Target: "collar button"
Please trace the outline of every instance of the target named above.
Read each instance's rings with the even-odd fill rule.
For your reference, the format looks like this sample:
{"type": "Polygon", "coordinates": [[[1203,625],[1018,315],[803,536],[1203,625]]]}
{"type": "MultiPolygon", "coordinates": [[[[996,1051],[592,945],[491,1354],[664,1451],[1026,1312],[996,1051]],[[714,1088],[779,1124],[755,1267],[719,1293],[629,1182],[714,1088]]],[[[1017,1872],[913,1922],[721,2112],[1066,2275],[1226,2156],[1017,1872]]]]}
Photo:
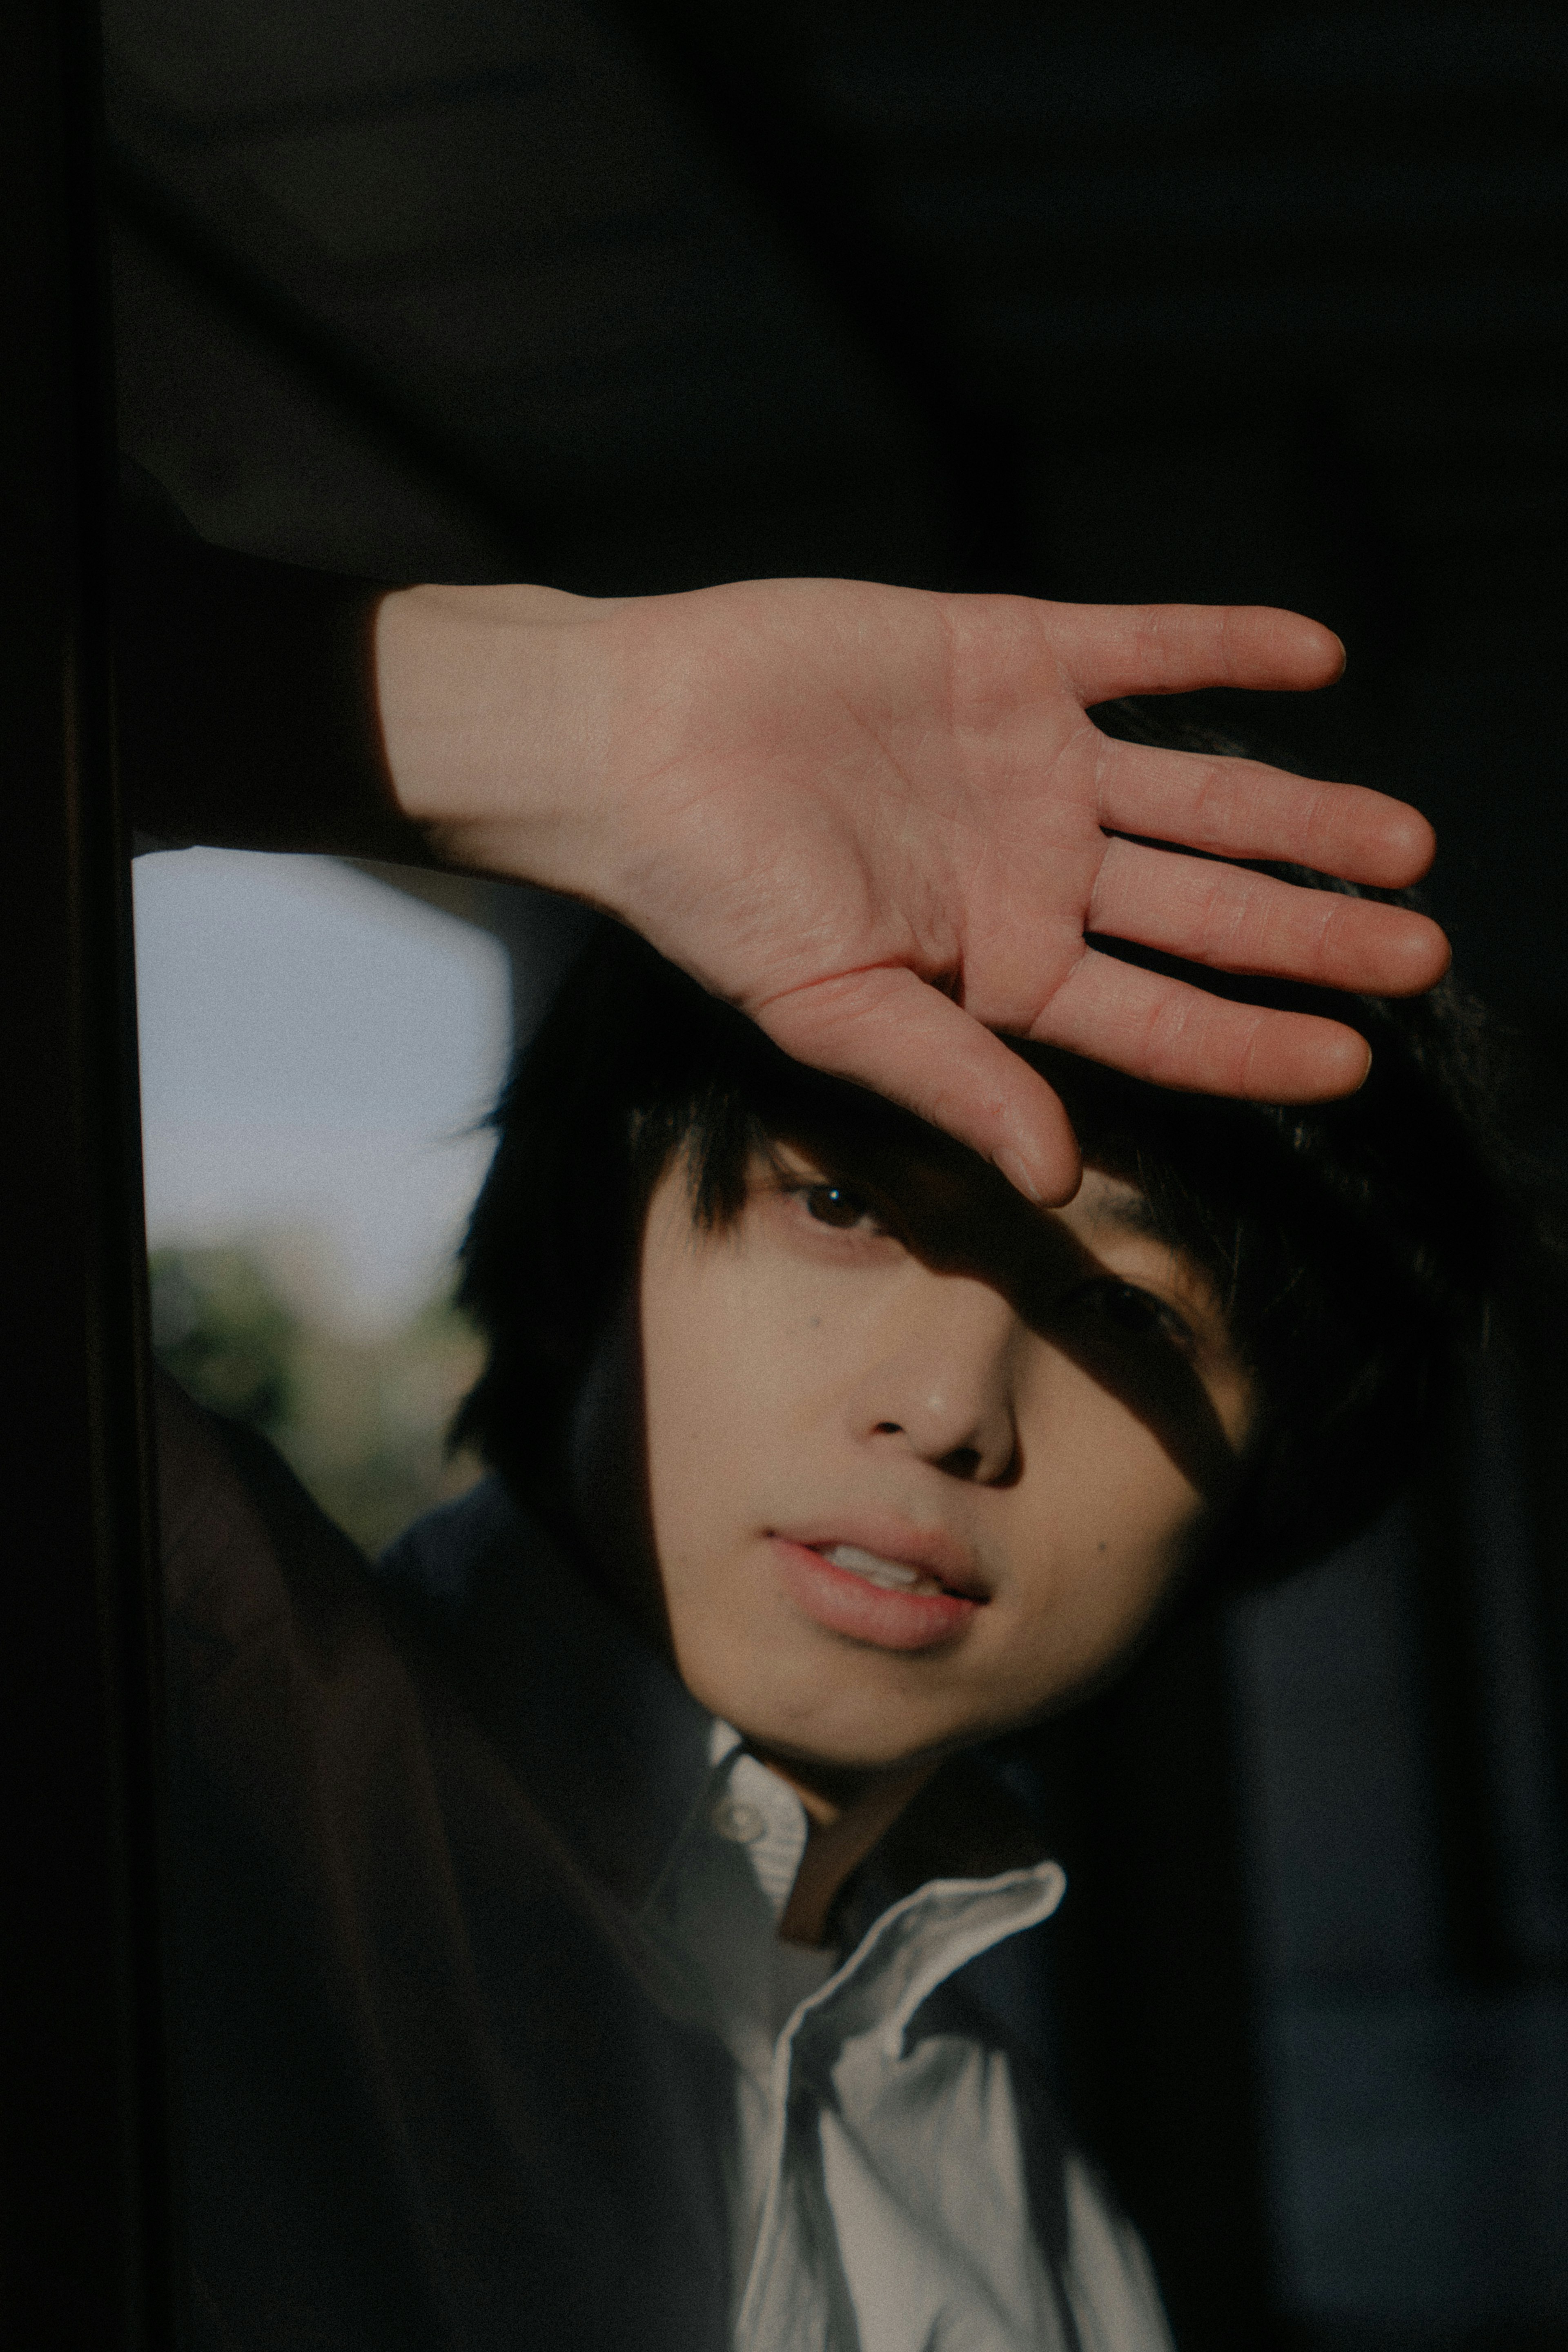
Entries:
{"type": "Polygon", "coordinates": [[[725,1793],[714,1803],[710,1814],[711,1826],[720,1837],[733,1843],[746,1845],[756,1843],[766,1835],[768,1823],[758,1806],[725,1793]]]}

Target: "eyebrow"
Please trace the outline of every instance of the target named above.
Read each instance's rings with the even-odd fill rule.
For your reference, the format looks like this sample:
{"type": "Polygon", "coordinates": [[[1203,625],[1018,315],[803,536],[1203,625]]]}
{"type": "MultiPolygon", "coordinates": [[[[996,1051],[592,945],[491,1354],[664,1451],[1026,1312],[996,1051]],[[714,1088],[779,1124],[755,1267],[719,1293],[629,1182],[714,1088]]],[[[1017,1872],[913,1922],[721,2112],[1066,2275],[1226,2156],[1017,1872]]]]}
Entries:
{"type": "Polygon", "coordinates": [[[1141,1236],[1168,1239],[1146,1195],[1137,1188],[1118,1183],[1115,1190],[1100,1197],[1089,1213],[1091,1223],[1110,1225],[1141,1236]]]}

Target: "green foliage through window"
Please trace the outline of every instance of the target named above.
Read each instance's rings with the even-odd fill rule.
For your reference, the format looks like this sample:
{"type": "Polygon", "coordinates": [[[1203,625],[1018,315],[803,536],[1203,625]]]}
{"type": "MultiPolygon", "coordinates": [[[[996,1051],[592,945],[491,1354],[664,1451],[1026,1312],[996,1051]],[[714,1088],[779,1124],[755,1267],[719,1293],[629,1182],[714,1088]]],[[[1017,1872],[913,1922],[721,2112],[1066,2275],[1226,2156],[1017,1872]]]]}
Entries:
{"type": "Polygon", "coordinates": [[[478,1468],[470,1456],[448,1457],[444,1435],[456,1404],[479,1370],[480,1342],[449,1301],[438,1297],[392,1332],[350,1338],[296,1303],[297,1285],[287,1297],[260,1250],[229,1246],[157,1250],[150,1259],[153,1349],[162,1364],[201,1404],[256,1430],[275,1444],[322,1507],[371,1555],[422,1510],[470,1485],[478,1468]]]}

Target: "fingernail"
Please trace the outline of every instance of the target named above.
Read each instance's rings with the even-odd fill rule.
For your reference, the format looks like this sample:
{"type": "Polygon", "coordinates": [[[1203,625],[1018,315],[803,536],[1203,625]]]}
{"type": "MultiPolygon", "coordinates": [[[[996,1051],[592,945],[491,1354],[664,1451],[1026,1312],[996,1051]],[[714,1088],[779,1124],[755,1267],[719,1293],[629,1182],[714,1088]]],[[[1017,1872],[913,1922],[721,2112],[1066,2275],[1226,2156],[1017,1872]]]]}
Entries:
{"type": "Polygon", "coordinates": [[[1004,1148],[995,1153],[994,1163],[1013,1187],[1034,1206],[1041,1205],[1044,1196],[1043,1188],[1025,1160],[1013,1150],[1004,1148]]]}
{"type": "Polygon", "coordinates": [[[1053,1177],[1043,1174],[1036,1163],[1014,1149],[1001,1149],[994,1156],[994,1165],[1032,1206],[1062,1207],[1076,1196],[1082,1182],[1082,1166],[1075,1162],[1068,1171],[1053,1177]]]}

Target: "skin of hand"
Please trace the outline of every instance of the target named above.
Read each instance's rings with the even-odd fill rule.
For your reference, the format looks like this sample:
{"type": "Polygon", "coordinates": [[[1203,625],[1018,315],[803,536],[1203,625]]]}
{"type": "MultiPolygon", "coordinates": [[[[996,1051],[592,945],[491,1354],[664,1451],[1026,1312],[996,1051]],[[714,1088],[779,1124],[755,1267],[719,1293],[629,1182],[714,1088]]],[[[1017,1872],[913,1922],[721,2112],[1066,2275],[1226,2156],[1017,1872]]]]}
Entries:
{"type": "Polygon", "coordinates": [[[1340,640],[1310,619],[1265,607],[1087,606],[800,579],[753,583],[657,597],[595,600],[530,587],[417,587],[388,594],[376,615],[377,686],[388,768],[399,803],[445,863],[559,888],[616,914],[716,994],[743,1008],[793,1057],[873,1088],[970,1144],[1035,1202],[1069,1200],[1079,1180],[1078,1150],[1060,1102],[996,1032],[1049,1042],[1170,1087],[1279,1101],[1325,1099],[1354,1090],[1370,1065],[1365,1042],[1342,1024],[1231,1003],[1096,951],[1087,933],[1135,941],[1228,972],[1280,975],[1375,994],[1419,993],[1447,969],[1448,942],[1426,917],[1242,871],[1224,858],[1283,859],[1364,884],[1396,888],[1420,878],[1435,850],[1431,828],[1416,811],[1366,789],[1294,777],[1255,762],[1127,745],[1103,735],[1087,713],[1097,701],[1218,686],[1302,690],[1333,682],[1343,666],[1340,640]]]}

